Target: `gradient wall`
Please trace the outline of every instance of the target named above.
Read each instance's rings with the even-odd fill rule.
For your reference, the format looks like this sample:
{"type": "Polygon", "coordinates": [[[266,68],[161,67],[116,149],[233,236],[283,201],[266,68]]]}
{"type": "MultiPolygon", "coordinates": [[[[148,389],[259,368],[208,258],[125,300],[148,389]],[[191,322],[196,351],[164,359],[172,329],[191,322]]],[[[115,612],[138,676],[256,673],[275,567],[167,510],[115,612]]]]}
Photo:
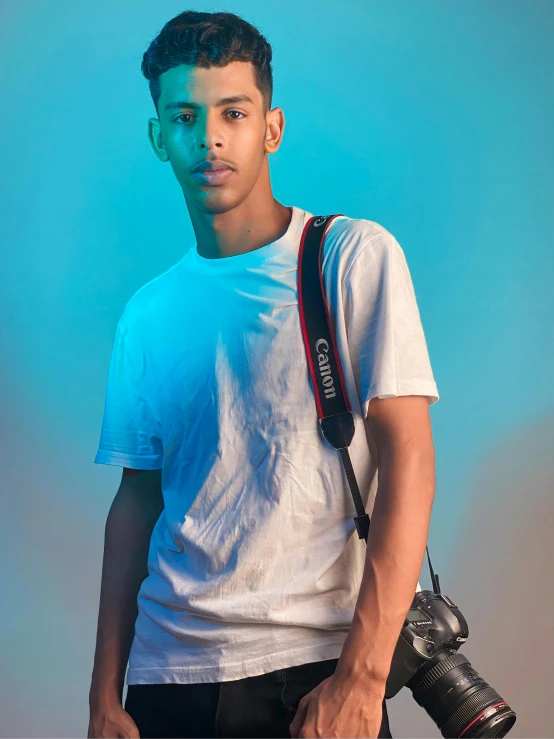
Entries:
{"type": "MultiPolygon", "coordinates": [[[[259,27],[274,48],[275,104],[285,109],[286,127],[283,145],[270,163],[275,196],[285,205],[295,204],[317,214],[339,212],[380,222],[400,241],[410,267],[441,400],[431,409],[436,451],[437,486],[428,544],[444,590],[466,614],[471,634],[463,651],[481,675],[508,700],[519,716],[511,737],[553,737],[554,484],[553,239],[553,59],[554,3],[545,1],[311,1],[258,4],[250,0],[228,0],[224,6],[143,0],[85,3],[62,0],[4,0],[0,6],[2,210],[0,222],[2,339],[1,558],[2,568],[0,730],[2,737],[86,737],[89,689],[95,640],[105,518],[120,480],[121,468],[93,465],[101,424],[107,368],[118,318],[133,291],[180,259],[195,242],[183,197],[170,168],[157,161],[147,140],[147,121],[155,112],[139,65],[146,46],[166,21],[184,9],[235,11],[259,27]]],[[[439,737],[439,731],[405,689],[388,705],[395,737],[439,737]]],[[[430,585],[425,562],[421,585],[430,585]]]]}

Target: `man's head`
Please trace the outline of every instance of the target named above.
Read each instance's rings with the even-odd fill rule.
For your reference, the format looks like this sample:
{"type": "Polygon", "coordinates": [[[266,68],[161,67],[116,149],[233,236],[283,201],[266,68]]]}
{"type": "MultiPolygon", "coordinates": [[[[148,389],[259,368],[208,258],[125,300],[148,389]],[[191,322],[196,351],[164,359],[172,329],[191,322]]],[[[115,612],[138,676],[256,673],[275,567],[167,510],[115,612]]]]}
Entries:
{"type": "Polygon", "coordinates": [[[185,11],[167,23],[145,52],[142,62],[142,72],[147,79],[158,117],[149,119],[149,139],[156,154],[161,161],[169,161],[182,188],[188,205],[213,213],[226,211],[237,206],[257,187],[269,187],[267,155],[278,150],[284,128],[284,117],[281,108],[271,109],[273,83],[271,65],[272,52],[269,44],[256,28],[232,13],[212,13],[185,11]],[[193,176],[192,168],[204,161],[210,162],[221,159],[233,169],[232,175],[221,186],[205,185],[193,176]],[[221,100],[237,96],[250,99],[221,104],[221,100]]]}

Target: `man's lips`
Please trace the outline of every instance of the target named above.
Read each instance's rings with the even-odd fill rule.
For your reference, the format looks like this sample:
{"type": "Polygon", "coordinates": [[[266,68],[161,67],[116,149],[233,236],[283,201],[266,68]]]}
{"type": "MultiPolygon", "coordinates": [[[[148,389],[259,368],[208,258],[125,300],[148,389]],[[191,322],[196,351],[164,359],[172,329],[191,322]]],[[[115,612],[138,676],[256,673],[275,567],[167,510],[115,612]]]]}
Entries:
{"type": "Polygon", "coordinates": [[[202,185],[219,185],[226,181],[233,173],[234,170],[227,168],[225,169],[209,170],[209,169],[202,171],[193,173],[193,178],[202,185]]]}

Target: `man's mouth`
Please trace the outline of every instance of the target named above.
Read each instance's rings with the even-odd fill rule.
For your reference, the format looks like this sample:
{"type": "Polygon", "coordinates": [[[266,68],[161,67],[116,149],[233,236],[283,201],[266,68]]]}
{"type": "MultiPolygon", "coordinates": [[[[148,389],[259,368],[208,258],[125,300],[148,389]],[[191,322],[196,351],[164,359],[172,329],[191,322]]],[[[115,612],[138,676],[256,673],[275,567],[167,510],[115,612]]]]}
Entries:
{"type": "Polygon", "coordinates": [[[202,185],[219,185],[227,181],[232,174],[234,170],[230,169],[220,169],[216,170],[206,170],[193,173],[193,178],[202,185]]]}

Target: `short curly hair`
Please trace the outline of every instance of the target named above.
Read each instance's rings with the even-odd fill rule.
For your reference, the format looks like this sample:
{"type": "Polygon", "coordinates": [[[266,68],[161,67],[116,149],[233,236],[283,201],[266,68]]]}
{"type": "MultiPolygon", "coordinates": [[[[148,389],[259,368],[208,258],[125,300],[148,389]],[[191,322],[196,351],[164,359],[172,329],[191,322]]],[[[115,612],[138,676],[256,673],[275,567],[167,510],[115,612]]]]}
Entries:
{"type": "Polygon", "coordinates": [[[253,63],[255,82],[263,97],[264,115],[271,107],[273,88],[273,77],[271,65],[272,49],[265,37],[252,25],[233,13],[221,12],[208,13],[189,10],[181,13],[166,23],[159,33],[150,44],[142,59],[141,72],[149,82],[150,93],[159,118],[158,104],[161,94],[160,75],[166,71],[181,64],[194,65],[205,68],[216,66],[222,67],[233,61],[245,61],[253,63]]]}

